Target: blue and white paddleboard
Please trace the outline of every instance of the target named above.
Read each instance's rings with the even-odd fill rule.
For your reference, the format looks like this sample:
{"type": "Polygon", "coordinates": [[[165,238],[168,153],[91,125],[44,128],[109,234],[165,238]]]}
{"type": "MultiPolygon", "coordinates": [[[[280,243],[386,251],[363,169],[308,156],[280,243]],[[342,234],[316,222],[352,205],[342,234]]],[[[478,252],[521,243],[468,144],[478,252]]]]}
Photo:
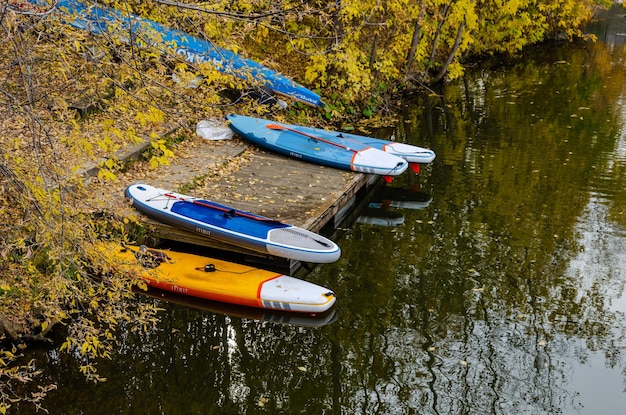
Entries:
{"type": "MultiPolygon", "coordinates": [[[[226,117],[235,127],[241,126],[242,131],[246,124],[253,126],[261,125],[265,122],[285,126],[297,131],[303,135],[310,135],[323,137],[325,139],[342,145],[347,147],[356,148],[357,144],[371,147],[404,159],[409,163],[414,164],[426,164],[430,163],[435,159],[436,155],[434,151],[425,148],[398,142],[342,132],[330,131],[324,129],[300,126],[282,124],[260,119],[238,115],[230,115],[226,117]]],[[[249,129],[253,127],[246,127],[249,129]]]]}
{"type": "Polygon", "coordinates": [[[173,192],[144,184],[134,184],[126,187],[125,194],[131,201],[134,207],[145,215],[161,221],[216,240],[274,256],[314,263],[330,263],[339,259],[341,252],[339,247],[329,239],[308,230],[202,199],[173,192]]]}
{"type": "Polygon", "coordinates": [[[358,172],[388,176],[395,176],[404,172],[408,166],[408,162],[404,159],[362,143],[338,138],[335,133],[324,130],[286,124],[259,118],[231,114],[226,116],[228,126],[236,133],[242,137],[264,148],[301,160],[340,169],[358,172]]]}
{"type": "MultiPolygon", "coordinates": [[[[152,46],[162,53],[180,55],[185,61],[196,64],[210,63],[218,70],[245,80],[253,80],[267,87],[274,92],[313,106],[323,105],[319,95],[255,61],[243,58],[231,51],[214,45],[208,41],[168,27],[154,21],[108,7],[79,0],[54,0],[53,4],[60,11],[65,22],[74,27],[96,34],[113,35],[125,42],[139,47],[152,46]]],[[[52,3],[48,0],[26,0],[35,6],[48,7],[52,3]]]]}

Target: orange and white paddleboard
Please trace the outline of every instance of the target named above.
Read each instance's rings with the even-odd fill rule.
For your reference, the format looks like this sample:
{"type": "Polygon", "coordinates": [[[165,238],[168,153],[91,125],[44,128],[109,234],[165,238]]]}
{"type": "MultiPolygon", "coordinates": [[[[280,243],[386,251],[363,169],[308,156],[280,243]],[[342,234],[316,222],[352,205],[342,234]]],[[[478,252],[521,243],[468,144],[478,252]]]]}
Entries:
{"type": "Polygon", "coordinates": [[[136,265],[140,276],[149,286],[176,293],[222,302],[266,309],[306,313],[323,313],[332,307],[336,300],[335,294],[329,289],[291,276],[204,256],[168,250],[151,249],[144,246],[116,246],[115,257],[126,265],[136,265]]]}

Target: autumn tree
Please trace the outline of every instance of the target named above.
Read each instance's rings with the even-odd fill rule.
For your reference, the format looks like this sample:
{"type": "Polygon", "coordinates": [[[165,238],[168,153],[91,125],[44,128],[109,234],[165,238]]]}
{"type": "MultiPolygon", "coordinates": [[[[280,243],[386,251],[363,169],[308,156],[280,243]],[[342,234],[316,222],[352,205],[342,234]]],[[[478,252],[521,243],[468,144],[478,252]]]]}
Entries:
{"type": "Polygon", "coordinates": [[[583,36],[582,27],[593,15],[598,8],[611,6],[610,0],[442,0],[334,1],[330,2],[268,1],[217,1],[210,4],[165,0],[150,2],[105,2],[120,9],[124,8],[192,33],[201,33],[216,43],[242,53],[292,77],[299,82],[321,93],[328,105],[324,111],[328,118],[343,118],[352,113],[370,115],[390,96],[399,91],[410,91],[462,76],[464,63],[485,55],[518,53],[525,46],[556,38],[571,40],[583,36]]]}
{"type": "Polygon", "coordinates": [[[345,101],[360,102],[360,108],[381,101],[375,98],[381,93],[393,92],[396,87],[410,90],[446,80],[453,80],[462,75],[464,62],[478,58],[484,55],[517,53],[525,46],[553,38],[572,39],[583,36],[582,25],[592,17],[597,8],[610,6],[610,1],[602,0],[568,1],[508,0],[427,0],[411,1],[357,1],[341,2],[332,24],[325,25],[327,37],[336,39],[329,50],[321,53],[315,44],[304,38],[294,46],[309,53],[310,60],[305,77],[306,81],[323,89],[332,86],[335,97],[331,102],[345,101]]]}

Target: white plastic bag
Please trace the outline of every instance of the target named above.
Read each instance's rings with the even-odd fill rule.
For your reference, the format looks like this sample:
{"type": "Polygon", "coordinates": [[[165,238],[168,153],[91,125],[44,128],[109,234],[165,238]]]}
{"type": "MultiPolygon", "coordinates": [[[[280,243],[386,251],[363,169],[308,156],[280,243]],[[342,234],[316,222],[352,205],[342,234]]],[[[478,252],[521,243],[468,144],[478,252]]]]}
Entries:
{"type": "Polygon", "coordinates": [[[202,120],[198,122],[196,129],[196,133],[206,140],[220,140],[231,139],[233,136],[233,132],[231,129],[224,125],[224,123],[217,120],[202,120]]]}
{"type": "Polygon", "coordinates": [[[192,78],[188,78],[186,79],[180,76],[174,71],[171,76],[173,81],[177,84],[185,88],[189,88],[194,89],[198,88],[204,79],[200,74],[192,78]]]}

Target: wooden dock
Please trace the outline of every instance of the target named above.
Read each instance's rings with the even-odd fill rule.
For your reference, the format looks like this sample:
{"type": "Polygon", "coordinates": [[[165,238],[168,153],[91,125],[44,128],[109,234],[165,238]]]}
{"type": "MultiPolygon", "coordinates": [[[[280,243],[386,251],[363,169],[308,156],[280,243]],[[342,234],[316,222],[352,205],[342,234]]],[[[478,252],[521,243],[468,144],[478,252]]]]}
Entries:
{"type": "MultiPolygon", "coordinates": [[[[220,252],[240,256],[239,260],[267,265],[294,273],[302,266],[298,261],[272,257],[220,242],[147,218],[131,208],[123,195],[124,189],[130,184],[140,182],[210,200],[239,209],[276,219],[331,237],[342,224],[354,219],[349,215],[359,209],[359,202],[382,183],[380,177],[319,166],[261,150],[236,137],[231,140],[209,141],[197,137],[180,144],[175,150],[176,158],[168,165],[163,165],[153,170],[147,170],[141,165],[131,167],[129,171],[119,175],[113,192],[97,188],[105,185],[94,180],[93,187],[101,196],[100,201],[103,206],[148,226],[153,236],[164,241],[172,241],[209,249],[208,254],[215,255],[220,252]]],[[[135,158],[143,145],[140,144],[117,155],[122,161],[135,158]]],[[[92,176],[97,175],[97,168],[85,170],[92,176]]]]}

